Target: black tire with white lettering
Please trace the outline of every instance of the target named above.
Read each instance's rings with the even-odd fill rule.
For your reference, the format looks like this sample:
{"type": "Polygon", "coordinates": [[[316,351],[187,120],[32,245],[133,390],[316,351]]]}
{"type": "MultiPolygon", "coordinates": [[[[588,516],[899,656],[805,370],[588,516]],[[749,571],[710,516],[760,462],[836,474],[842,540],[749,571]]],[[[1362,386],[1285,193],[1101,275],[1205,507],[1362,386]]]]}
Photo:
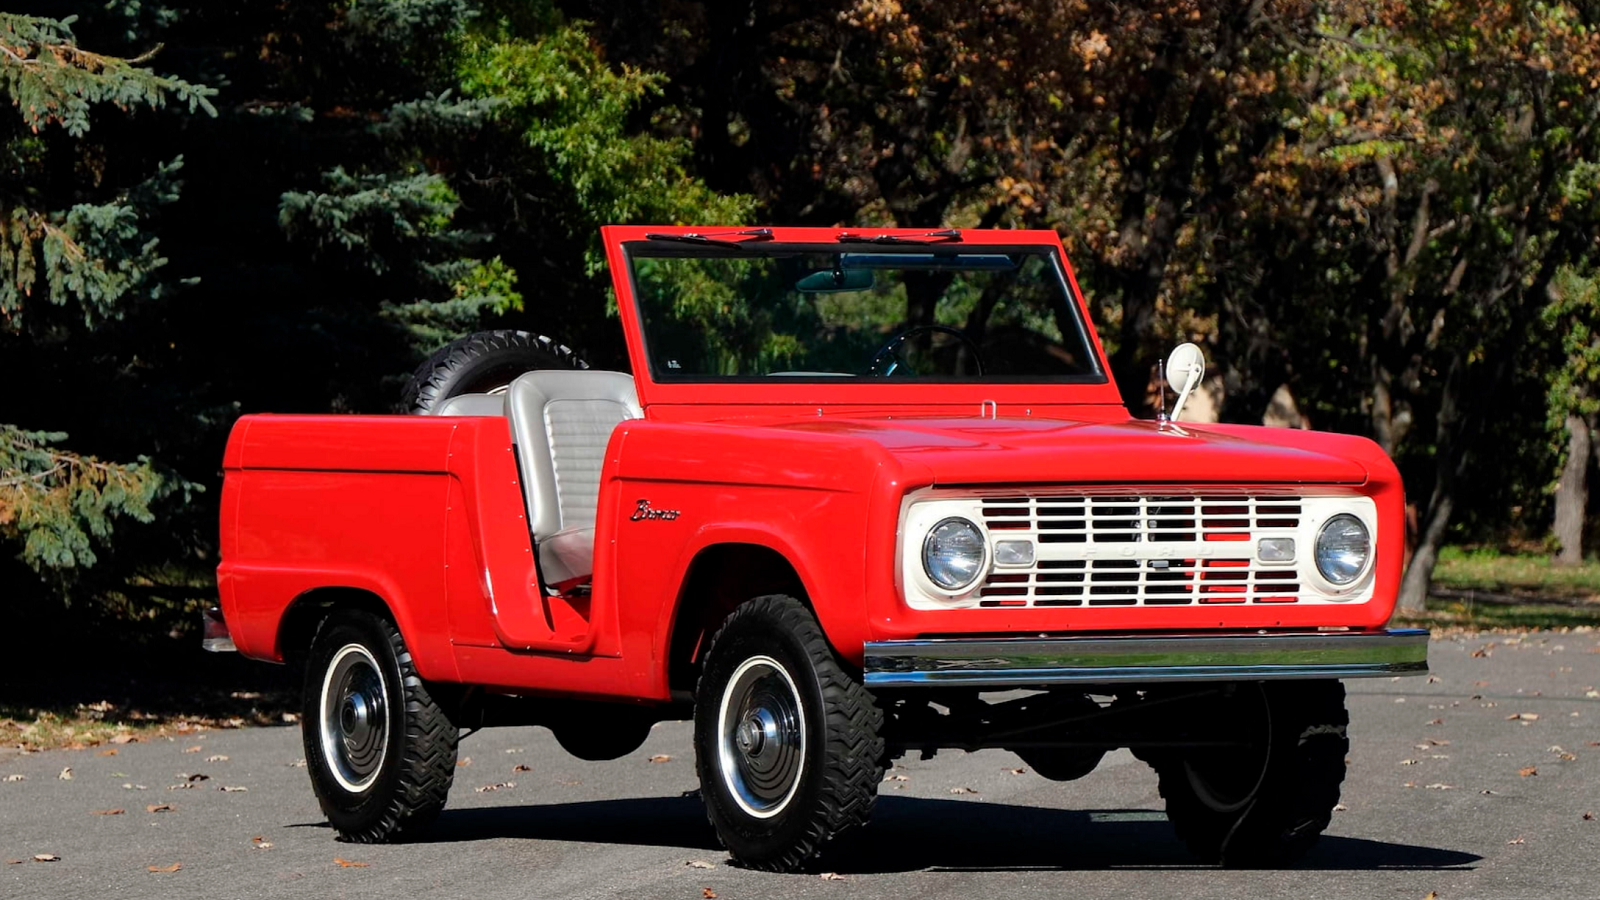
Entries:
{"type": "Polygon", "coordinates": [[[459,731],[419,677],[399,631],[389,619],[364,610],[334,611],[318,628],[308,657],[303,701],[302,731],[307,766],[320,806],[341,839],[361,844],[406,840],[426,828],[443,808],[454,776],[459,731]]]}
{"type": "Polygon", "coordinates": [[[829,839],[868,820],[883,769],[882,713],[860,681],[837,659],[810,610],[791,596],[773,595],[754,598],[733,611],[712,639],[696,692],[695,735],[697,770],[710,822],[734,859],[747,867],[770,871],[793,871],[807,862],[829,839]]]}
{"type": "Polygon", "coordinates": [[[1219,733],[1245,736],[1250,747],[1197,748],[1155,755],[1149,760],[1158,773],[1168,817],[1178,835],[1199,859],[1232,868],[1254,868],[1290,864],[1306,854],[1329,824],[1339,799],[1348,745],[1344,686],[1337,680],[1240,684],[1229,696],[1205,703],[1197,713],[1211,717],[1219,733]]]}

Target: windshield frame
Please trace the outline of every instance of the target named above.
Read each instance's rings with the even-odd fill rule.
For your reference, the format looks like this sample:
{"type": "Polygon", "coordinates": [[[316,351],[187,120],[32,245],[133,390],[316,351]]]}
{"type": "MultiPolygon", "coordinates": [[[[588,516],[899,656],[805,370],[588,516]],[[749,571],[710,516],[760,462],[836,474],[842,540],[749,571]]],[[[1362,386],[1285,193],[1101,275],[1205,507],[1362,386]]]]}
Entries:
{"type": "Polygon", "coordinates": [[[770,237],[747,239],[769,253],[772,246],[805,253],[870,252],[875,255],[958,250],[979,253],[1042,253],[1069,299],[1068,308],[1091,359],[1093,374],[976,379],[943,377],[881,378],[788,375],[710,376],[694,374],[662,377],[654,368],[645,335],[633,264],[636,251],[646,248],[676,257],[735,257],[739,252],[723,246],[652,240],[646,234],[692,235],[739,231],[731,227],[687,226],[608,226],[602,230],[622,321],[642,406],[657,403],[693,405],[720,404],[765,405],[799,403],[823,405],[963,405],[983,403],[1032,403],[1048,405],[1122,404],[1083,295],[1057,234],[1047,230],[981,230],[961,232],[961,242],[911,243],[926,232],[912,229],[866,229],[872,233],[899,236],[908,242],[872,245],[869,252],[862,245],[838,242],[839,234],[858,233],[864,229],[810,228],[773,228],[770,237]]]}

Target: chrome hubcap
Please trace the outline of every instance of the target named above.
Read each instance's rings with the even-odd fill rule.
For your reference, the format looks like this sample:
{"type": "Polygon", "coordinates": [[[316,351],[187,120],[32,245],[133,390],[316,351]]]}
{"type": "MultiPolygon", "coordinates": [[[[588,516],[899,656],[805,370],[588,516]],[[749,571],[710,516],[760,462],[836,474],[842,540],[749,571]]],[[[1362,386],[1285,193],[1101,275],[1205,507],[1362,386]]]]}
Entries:
{"type": "Polygon", "coordinates": [[[746,813],[761,818],[773,816],[785,807],[797,789],[803,772],[806,745],[804,711],[793,679],[775,659],[759,655],[743,662],[730,678],[722,697],[718,721],[720,773],[731,795],[746,813]]]}
{"type": "Polygon", "coordinates": [[[324,756],[335,779],[348,791],[358,792],[368,788],[375,779],[385,757],[388,729],[386,688],[377,661],[366,648],[358,644],[349,644],[339,650],[328,665],[321,694],[320,736],[324,756]]]}

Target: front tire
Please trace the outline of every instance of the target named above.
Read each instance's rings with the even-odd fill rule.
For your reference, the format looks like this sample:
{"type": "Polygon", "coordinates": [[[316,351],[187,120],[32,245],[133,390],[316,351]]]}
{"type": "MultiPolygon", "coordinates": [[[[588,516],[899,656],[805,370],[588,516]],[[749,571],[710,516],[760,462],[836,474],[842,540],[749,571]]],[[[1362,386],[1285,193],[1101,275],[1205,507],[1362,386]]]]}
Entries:
{"type": "Polygon", "coordinates": [[[1246,738],[1248,747],[1200,748],[1163,754],[1150,760],[1158,774],[1168,816],[1177,834],[1200,860],[1238,869],[1289,864],[1304,856],[1331,822],[1332,809],[1338,804],[1348,746],[1344,685],[1336,680],[1240,684],[1233,693],[1196,709],[1194,714],[1209,717],[1212,731],[1246,738]]]}
{"type": "Polygon", "coordinates": [[[770,871],[793,871],[810,859],[827,840],[868,820],[882,773],[882,714],[862,684],[838,661],[811,612],[793,597],[774,595],[755,598],[736,609],[713,638],[697,688],[695,718],[697,769],[710,822],[734,859],[747,867],[770,871]]]}
{"type": "Polygon", "coordinates": [[[453,779],[459,732],[418,675],[400,633],[390,621],[367,611],[335,611],[318,629],[309,654],[302,706],[302,731],[308,770],[321,808],[341,839],[362,844],[408,839],[427,827],[443,808],[453,779]]]}

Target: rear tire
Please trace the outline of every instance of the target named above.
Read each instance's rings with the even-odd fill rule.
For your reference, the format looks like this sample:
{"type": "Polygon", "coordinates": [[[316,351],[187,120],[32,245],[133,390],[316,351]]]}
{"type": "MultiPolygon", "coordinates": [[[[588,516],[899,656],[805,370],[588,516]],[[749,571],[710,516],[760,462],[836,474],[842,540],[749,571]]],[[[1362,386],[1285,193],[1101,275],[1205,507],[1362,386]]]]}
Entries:
{"type": "Polygon", "coordinates": [[[793,597],[774,595],[754,598],[733,611],[713,638],[696,692],[695,739],[697,770],[710,822],[734,859],[749,868],[791,872],[804,864],[831,838],[868,820],[882,773],[883,740],[879,735],[883,716],[863,684],[839,663],[811,612],[793,597]]]}
{"type": "Polygon", "coordinates": [[[524,372],[541,369],[587,369],[588,365],[571,349],[548,337],[517,330],[497,330],[475,333],[454,341],[432,354],[415,372],[403,392],[402,401],[409,413],[428,414],[450,398],[469,393],[486,393],[502,390],[524,372]]]}
{"type": "Polygon", "coordinates": [[[309,655],[302,708],[302,730],[307,766],[320,806],[341,839],[361,844],[406,840],[427,827],[444,807],[454,774],[459,732],[420,678],[399,632],[388,619],[358,609],[330,614],[317,631],[309,655]]]}
{"type": "Polygon", "coordinates": [[[1337,680],[1240,684],[1233,697],[1209,703],[1195,714],[1223,718],[1226,731],[1256,737],[1248,751],[1237,748],[1197,749],[1160,754],[1150,761],[1158,773],[1168,817],[1178,835],[1199,859],[1236,869],[1290,864],[1306,854],[1329,824],[1339,799],[1348,745],[1344,686],[1337,680]]]}

